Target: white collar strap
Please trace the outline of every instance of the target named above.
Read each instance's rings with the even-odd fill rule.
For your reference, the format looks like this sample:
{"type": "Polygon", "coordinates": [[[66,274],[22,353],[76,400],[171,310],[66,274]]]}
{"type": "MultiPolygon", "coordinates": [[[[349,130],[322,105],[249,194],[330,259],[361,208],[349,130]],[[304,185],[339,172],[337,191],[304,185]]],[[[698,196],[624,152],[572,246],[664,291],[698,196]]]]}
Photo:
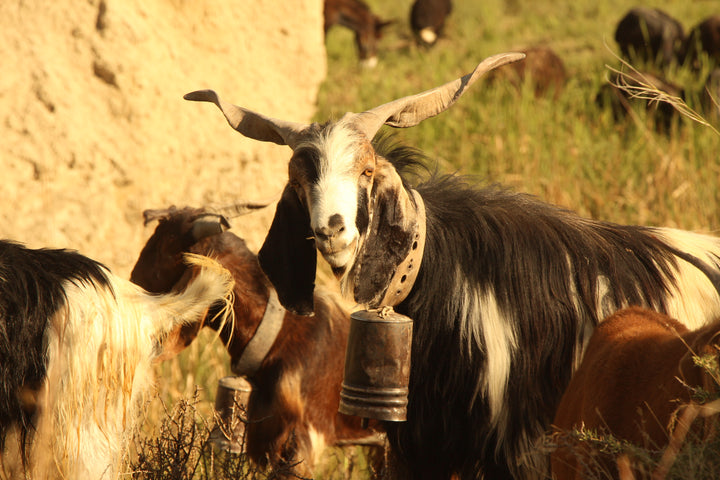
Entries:
{"type": "Polygon", "coordinates": [[[282,306],[279,301],[277,293],[274,288],[270,288],[269,295],[264,315],[255,333],[246,346],[242,354],[238,360],[232,362],[231,369],[234,374],[240,376],[251,376],[256,372],[267,355],[271,347],[275,341],[282,326],[286,311],[282,306]]]}
{"type": "Polygon", "coordinates": [[[413,243],[408,254],[402,262],[398,265],[382,300],[379,306],[396,306],[404,300],[412,289],[420,268],[423,256],[426,237],[426,214],[423,200],[420,194],[416,190],[411,189],[417,211],[417,219],[415,231],[413,237],[413,243]]]}

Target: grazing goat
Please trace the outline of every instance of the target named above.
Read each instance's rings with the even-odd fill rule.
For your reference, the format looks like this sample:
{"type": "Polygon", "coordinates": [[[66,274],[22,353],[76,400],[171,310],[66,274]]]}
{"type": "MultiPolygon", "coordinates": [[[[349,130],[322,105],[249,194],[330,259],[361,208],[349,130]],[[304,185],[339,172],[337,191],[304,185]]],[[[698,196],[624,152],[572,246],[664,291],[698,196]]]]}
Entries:
{"type": "Polygon", "coordinates": [[[701,52],[706,53],[711,67],[720,65],[720,15],[711,15],[699,23],[691,29],[685,42],[682,55],[684,63],[689,64],[692,68],[697,70],[701,69],[701,52]]]}
{"type": "Polygon", "coordinates": [[[716,360],[720,351],[720,324],[714,323],[695,331],[690,331],[681,323],[666,315],[638,307],[631,307],[617,312],[599,325],[591,337],[582,361],[561,400],[553,423],[560,432],[560,446],[551,456],[553,477],[557,480],[619,477],[612,454],[592,451],[591,447],[564,437],[572,429],[593,431],[600,435],[610,434],[616,438],[653,451],[664,448],[676,434],[682,434],[693,420],[682,415],[674,433],[670,435],[668,428],[683,405],[691,405],[690,412],[697,413],[698,405],[693,402],[693,394],[699,389],[709,392],[718,392],[717,380],[703,367],[694,362],[693,356],[709,355],[716,360]]]}
{"type": "Polygon", "coordinates": [[[706,273],[719,270],[720,238],[671,229],[625,226],[582,218],[571,212],[498,187],[478,188],[459,175],[422,175],[425,162],[415,150],[373,139],[381,126],[410,127],[449,108],[486,71],[523,58],[523,54],[509,53],[486,58],[471,74],[426,92],[401,98],[359,114],[348,113],[335,122],[308,125],[273,119],[220,100],[215,91],[205,90],[186,94],[186,100],[215,102],[233,128],[252,139],[290,145],[289,180],[258,258],[262,267],[275,286],[285,307],[302,314],[312,314],[316,253],[319,249],[349,297],[368,308],[391,306],[414,320],[407,423],[386,423],[389,443],[413,478],[542,478],[549,470],[548,458],[533,448],[549,427],[558,402],[593,328],[603,317],[628,304],[646,305],[692,321],[694,328],[720,313],[720,299],[706,273]]]}
{"type": "Polygon", "coordinates": [[[225,301],[232,288],[232,279],[228,272],[209,260],[193,259],[200,271],[183,292],[163,296],[151,295],[127,281],[114,276],[100,264],[77,253],[65,250],[33,250],[9,241],[0,241],[0,449],[0,478],[64,479],[79,480],[116,478],[128,439],[133,434],[136,412],[152,385],[151,363],[158,353],[167,334],[179,325],[200,320],[214,303],[225,301]]]}
{"type": "Polygon", "coordinates": [[[488,75],[488,79],[507,82],[520,90],[525,81],[529,80],[534,87],[534,93],[537,98],[552,92],[556,100],[563,89],[567,79],[567,76],[563,60],[548,46],[534,46],[518,51],[526,55],[525,59],[493,70],[488,75]]]}
{"type": "Polygon", "coordinates": [[[647,97],[653,97],[643,92],[643,90],[654,90],[659,91],[668,96],[684,100],[686,94],[684,89],[679,85],[672,83],[660,76],[644,71],[632,71],[613,74],[608,81],[602,85],[595,99],[596,105],[601,108],[609,108],[615,121],[619,122],[633,115],[634,109],[644,109],[657,131],[666,133],[670,132],[673,123],[682,119],[673,105],[661,100],[652,100],[647,97]]]}
{"type": "Polygon", "coordinates": [[[452,10],[452,0],[415,0],[411,6],[410,19],[410,26],[418,42],[427,46],[432,46],[442,34],[444,29],[446,19],[452,10]]]}
{"type": "Polygon", "coordinates": [[[638,60],[657,64],[667,68],[671,63],[678,61],[685,41],[685,35],[682,24],[665,12],[657,8],[643,7],[634,7],[621,19],[616,28],[615,35],[615,40],[618,44],[624,57],[633,60],[638,60]]]}
{"type": "Polygon", "coordinates": [[[381,37],[383,29],[392,23],[392,21],[384,21],[374,14],[366,4],[360,0],[325,0],[324,7],[324,31],[326,35],[330,28],[334,25],[341,25],[355,32],[355,41],[360,61],[365,67],[373,67],[377,65],[377,44],[381,37]]]}
{"type": "MultiPolygon", "coordinates": [[[[220,335],[227,347],[234,374],[246,376],[253,386],[247,406],[248,422],[246,429],[245,447],[250,458],[263,468],[270,462],[273,467],[297,464],[294,473],[303,477],[312,476],[313,467],[325,445],[358,444],[383,445],[383,437],[376,423],[367,428],[361,427],[359,418],[338,413],[349,324],[349,313],[329,294],[316,293],[314,300],[316,307],[314,317],[302,318],[284,310],[279,304],[273,288],[260,268],[256,255],[251,252],[242,239],[225,230],[230,224],[220,215],[195,208],[171,209],[165,210],[150,210],[145,212],[145,223],[158,219],[158,225],[144,247],[132,272],[131,280],[151,292],[170,292],[191,268],[179,261],[184,252],[213,256],[233,274],[235,281],[234,309],[236,322],[220,330],[220,335]]],[[[203,325],[218,330],[217,322],[198,322],[179,332],[177,352],[189,344],[203,325]]]]}
{"type": "Polygon", "coordinates": [[[708,73],[701,96],[701,105],[704,115],[710,120],[716,122],[720,116],[720,88],[720,67],[716,67],[708,73]]]}

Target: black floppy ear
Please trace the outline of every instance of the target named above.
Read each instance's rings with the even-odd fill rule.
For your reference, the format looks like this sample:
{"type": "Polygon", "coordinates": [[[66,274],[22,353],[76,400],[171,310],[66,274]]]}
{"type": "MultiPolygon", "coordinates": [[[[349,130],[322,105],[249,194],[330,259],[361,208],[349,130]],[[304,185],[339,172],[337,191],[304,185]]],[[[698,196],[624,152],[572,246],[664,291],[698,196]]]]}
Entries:
{"type": "Polygon", "coordinates": [[[292,187],[288,185],[283,192],[270,228],[263,245],[258,254],[261,267],[277,291],[280,302],[288,310],[299,315],[312,315],[314,310],[313,296],[315,283],[316,265],[316,249],[308,215],[292,187]]]}
{"type": "Polygon", "coordinates": [[[415,241],[416,223],[409,199],[400,178],[390,165],[376,169],[376,178],[371,196],[373,203],[373,218],[352,273],[354,278],[354,301],[372,308],[379,307],[389,288],[393,277],[403,259],[407,256],[415,241]]]}

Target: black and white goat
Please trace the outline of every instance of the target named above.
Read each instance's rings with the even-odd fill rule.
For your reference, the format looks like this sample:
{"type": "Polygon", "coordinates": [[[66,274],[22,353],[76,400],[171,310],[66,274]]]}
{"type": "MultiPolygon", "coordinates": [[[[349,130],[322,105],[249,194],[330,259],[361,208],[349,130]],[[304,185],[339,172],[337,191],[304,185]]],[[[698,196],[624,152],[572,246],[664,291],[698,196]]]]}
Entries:
{"type": "Polygon", "coordinates": [[[163,338],[178,325],[202,319],[213,304],[229,305],[233,284],[231,275],[215,262],[203,257],[188,258],[192,263],[201,266],[200,271],[183,292],[165,295],[152,295],[126,280],[116,277],[100,264],[75,252],[64,250],[33,250],[12,242],[0,241],[0,478],[67,479],[108,479],[117,477],[127,440],[133,433],[137,409],[152,386],[152,361],[161,351],[163,338]]]}
{"type": "Polygon", "coordinates": [[[249,138],[289,145],[294,150],[289,165],[289,180],[258,258],[287,308],[303,313],[312,313],[316,247],[331,265],[346,294],[370,308],[390,305],[414,320],[407,423],[387,423],[389,441],[413,478],[543,478],[548,474],[547,457],[536,450],[535,443],[549,427],[560,397],[582,355],[584,345],[598,322],[620,307],[634,304],[647,306],[696,323],[687,326],[694,329],[720,313],[720,300],[708,275],[717,276],[720,269],[720,239],[673,229],[626,226],[591,220],[528,196],[493,187],[479,188],[460,176],[435,174],[411,187],[422,159],[410,149],[371,143],[382,124],[408,128],[449,108],[477,78],[488,70],[524,57],[520,54],[501,54],[486,59],[470,74],[424,93],[405,97],[359,114],[349,113],[334,123],[306,125],[275,120],[222,101],[210,90],[190,93],[185,99],[213,102],[221,108],[231,126],[249,138]]]}

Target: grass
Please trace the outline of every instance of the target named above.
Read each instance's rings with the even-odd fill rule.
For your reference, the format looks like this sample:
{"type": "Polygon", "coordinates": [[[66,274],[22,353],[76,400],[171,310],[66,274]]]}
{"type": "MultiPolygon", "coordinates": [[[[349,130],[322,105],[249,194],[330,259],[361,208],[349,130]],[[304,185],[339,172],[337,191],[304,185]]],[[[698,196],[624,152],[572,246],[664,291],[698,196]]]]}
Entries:
{"type": "MultiPolygon", "coordinates": [[[[546,201],[560,204],[587,216],[622,223],[670,226],[717,234],[720,229],[720,137],[711,129],[689,120],[682,121],[667,135],[657,133],[640,111],[637,119],[617,124],[609,113],[594,104],[594,96],[613,68],[621,68],[613,38],[615,24],[630,6],[621,0],[512,0],[456,1],[443,38],[433,49],[418,48],[412,41],[407,21],[411,0],[392,2],[367,0],[380,17],[396,19],[380,43],[380,64],[373,70],[364,69],[357,65],[353,35],[341,26],[331,29],[327,38],[328,75],[318,94],[317,121],[340,117],[345,111],[362,111],[394,99],[428,89],[465,74],[487,56],[536,44],[547,44],[563,58],[570,79],[559,98],[535,98],[526,87],[520,93],[502,84],[489,85],[481,80],[450,110],[413,128],[396,131],[402,141],[419,148],[438,161],[441,170],[476,175],[479,183],[499,183],[533,194],[546,201]]],[[[177,359],[159,366],[160,398],[149,407],[147,436],[157,435],[151,426],[167,416],[163,405],[173,405],[181,399],[192,398],[200,387],[193,407],[201,418],[212,418],[212,404],[218,379],[230,371],[223,345],[206,331],[177,359]]],[[[686,30],[710,13],[718,13],[716,0],[642,2],[663,9],[681,21],[686,30]]],[[[698,93],[701,79],[681,68],[668,72],[668,77],[698,93]]],[[[336,451],[323,478],[342,478],[348,471],[336,451]]]]}

